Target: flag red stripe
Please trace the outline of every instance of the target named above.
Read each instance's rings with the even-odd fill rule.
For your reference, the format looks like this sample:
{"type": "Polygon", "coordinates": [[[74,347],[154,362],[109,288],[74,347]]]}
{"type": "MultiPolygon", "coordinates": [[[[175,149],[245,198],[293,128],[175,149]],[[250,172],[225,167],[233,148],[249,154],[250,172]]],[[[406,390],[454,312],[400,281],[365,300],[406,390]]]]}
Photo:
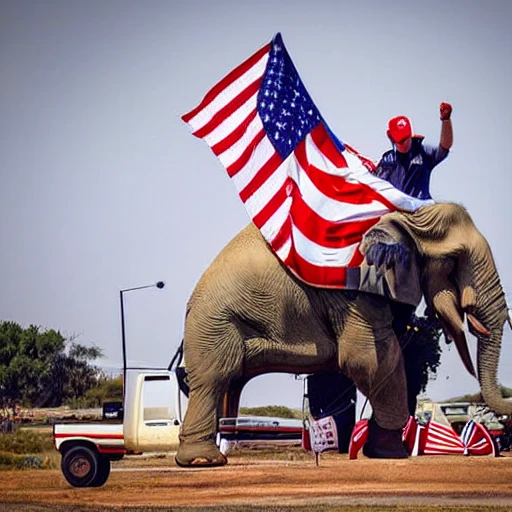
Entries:
{"type": "Polygon", "coordinates": [[[237,160],[232,164],[226,168],[228,174],[231,178],[241,170],[245,166],[252,156],[254,150],[259,143],[264,139],[265,135],[264,129],[261,129],[255,136],[251,142],[247,146],[243,152],[237,160]]]}
{"type": "Polygon", "coordinates": [[[347,168],[347,163],[345,159],[330,137],[323,123],[319,123],[311,132],[311,138],[319,150],[338,168],[347,168]]]}
{"type": "MultiPolygon", "coordinates": [[[[364,257],[362,253],[360,251],[358,246],[355,251],[353,256],[347,267],[351,268],[360,266],[363,262],[364,261],[364,257]]],[[[381,219],[377,219],[375,223],[379,221],[381,219]]]]}
{"type": "Polygon", "coordinates": [[[203,138],[210,133],[229,117],[260,89],[261,76],[242,91],[227,104],[215,113],[208,123],[194,132],[193,135],[199,138],[203,138]]]}
{"type": "Polygon", "coordinates": [[[354,148],[345,142],[343,142],[347,150],[356,155],[362,162],[368,170],[373,171],[377,168],[373,161],[366,157],[362,155],[354,148]]]}
{"type": "Polygon", "coordinates": [[[346,275],[347,271],[346,267],[332,267],[318,266],[307,261],[298,254],[293,245],[285,262],[285,263],[294,273],[307,283],[315,286],[319,286],[327,288],[332,287],[339,288],[346,286],[346,275]]]}
{"type": "Polygon", "coordinates": [[[305,143],[301,143],[296,148],[295,153],[297,160],[316,188],[323,194],[331,199],[335,200],[342,203],[357,204],[369,204],[373,201],[380,202],[393,211],[397,208],[389,201],[369,186],[361,183],[350,183],[346,181],[344,177],[326,173],[309,162],[307,158],[305,143]]]}
{"type": "Polygon", "coordinates": [[[305,203],[301,194],[295,194],[291,209],[291,215],[295,226],[310,240],[322,246],[332,248],[342,248],[360,242],[364,233],[378,222],[379,218],[372,218],[359,221],[345,222],[332,222],[323,218],[319,215],[305,203]]]}
{"type": "Polygon", "coordinates": [[[242,122],[242,123],[223,139],[216,144],[210,147],[216,156],[218,156],[235,144],[239,139],[243,136],[251,122],[253,121],[257,114],[257,110],[253,109],[249,114],[242,122]]]}
{"type": "Polygon", "coordinates": [[[279,208],[285,201],[289,194],[289,186],[296,186],[292,179],[285,180],[285,182],[275,194],[259,212],[253,217],[253,221],[257,227],[261,229],[264,225],[279,208]]]}
{"type": "Polygon", "coordinates": [[[183,115],[182,119],[187,122],[194,117],[202,110],[210,104],[222,91],[228,87],[238,79],[261,59],[264,55],[270,51],[271,45],[270,43],[263,47],[232,71],[212,88],[205,96],[200,104],[190,112],[183,115]]]}
{"type": "MultiPolygon", "coordinates": [[[[369,186],[362,183],[356,184],[347,183],[344,178],[335,176],[326,173],[325,179],[328,183],[332,181],[333,188],[342,190],[347,193],[347,197],[343,197],[343,202],[355,204],[368,204],[375,200],[380,202],[392,211],[397,211],[396,206],[381,194],[369,186]],[[360,187],[359,197],[357,194],[360,187]],[[336,184],[336,179],[339,180],[336,184]]],[[[311,138],[317,147],[336,167],[341,168],[347,167],[347,162],[330,137],[323,123],[315,127],[311,133],[311,138]]],[[[358,156],[363,163],[367,168],[375,169],[375,165],[368,159],[361,155],[347,144],[345,144],[346,148],[358,156]]]]}
{"type": "Polygon", "coordinates": [[[276,151],[267,161],[255,174],[251,181],[248,183],[240,193],[240,197],[244,203],[257,191],[278,168],[282,164],[282,159],[276,151]]]}
{"type": "Polygon", "coordinates": [[[271,242],[272,249],[276,252],[284,245],[291,236],[291,232],[292,226],[290,217],[287,217],[277,234],[271,242]]]}

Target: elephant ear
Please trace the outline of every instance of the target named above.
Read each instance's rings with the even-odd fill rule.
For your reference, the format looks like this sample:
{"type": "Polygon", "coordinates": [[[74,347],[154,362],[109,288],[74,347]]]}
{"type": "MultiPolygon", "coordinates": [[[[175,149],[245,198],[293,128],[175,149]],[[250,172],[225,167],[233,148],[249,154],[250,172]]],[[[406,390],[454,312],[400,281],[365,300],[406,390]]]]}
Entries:
{"type": "Polygon", "coordinates": [[[360,249],[365,258],[361,266],[360,285],[360,290],[383,295],[393,300],[416,306],[420,303],[422,295],[420,284],[418,260],[416,246],[408,234],[397,224],[390,219],[386,219],[389,215],[383,217],[373,228],[366,233],[361,244],[360,249]]]}
{"type": "Polygon", "coordinates": [[[412,250],[411,245],[402,232],[392,225],[387,225],[381,222],[366,233],[361,244],[360,249],[365,256],[367,264],[375,266],[379,272],[384,272],[389,269],[397,267],[402,267],[407,270],[410,266],[412,250]]]}
{"type": "Polygon", "coordinates": [[[392,243],[378,242],[370,245],[366,254],[366,260],[369,265],[374,265],[377,269],[377,271],[385,272],[386,270],[401,266],[405,269],[409,269],[411,261],[411,253],[407,246],[394,242],[392,243]]]}

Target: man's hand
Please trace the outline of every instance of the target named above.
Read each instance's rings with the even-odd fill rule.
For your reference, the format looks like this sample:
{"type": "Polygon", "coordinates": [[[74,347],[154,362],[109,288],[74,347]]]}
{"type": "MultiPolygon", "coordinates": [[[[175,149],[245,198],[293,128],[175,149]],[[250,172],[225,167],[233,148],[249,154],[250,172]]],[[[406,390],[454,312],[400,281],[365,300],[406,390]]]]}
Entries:
{"type": "Polygon", "coordinates": [[[442,121],[449,120],[452,112],[452,106],[448,103],[442,102],[440,105],[440,118],[442,121]]]}

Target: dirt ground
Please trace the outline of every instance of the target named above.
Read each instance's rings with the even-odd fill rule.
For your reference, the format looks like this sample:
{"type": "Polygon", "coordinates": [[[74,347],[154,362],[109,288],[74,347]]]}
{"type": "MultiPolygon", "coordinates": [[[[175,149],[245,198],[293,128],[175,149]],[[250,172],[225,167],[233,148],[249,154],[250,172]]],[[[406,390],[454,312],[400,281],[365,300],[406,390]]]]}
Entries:
{"type": "Polygon", "coordinates": [[[2,471],[0,477],[0,510],[33,510],[30,505],[45,505],[72,510],[81,506],[154,507],[189,506],[275,506],[408,505],[420,508],[425,505],[459,506],[463,505],[480,506],[485,510],[492,506],[512,511],[512,454],[499,457],[426,456],[397,461],[370,460],[362,456],[351,462],[346,455],[327,453],[320,456],[320,466],[316,466],[313,457],[300,460],[274,460],[243,456],[232,457],[229,464],[223,468],[186,470],[175,466],[171,456],[159,459],[128,458],[112,464],[112,473],[106,484],[101,488],[77,489],[69,486],[59,470],[2,471]]]}

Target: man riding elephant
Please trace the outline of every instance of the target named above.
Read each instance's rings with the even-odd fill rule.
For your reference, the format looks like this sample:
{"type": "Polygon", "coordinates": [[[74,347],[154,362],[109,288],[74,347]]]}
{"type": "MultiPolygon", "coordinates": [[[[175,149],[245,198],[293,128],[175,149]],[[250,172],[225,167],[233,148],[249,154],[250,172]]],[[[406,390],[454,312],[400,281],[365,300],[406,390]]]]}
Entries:
{"type": "Polygon", "coordinates": [[[407,390],[402,352],[395,332],[392,308],[399,303],[417,307],[423,294],[442,322],[444,331],[455,341],[466,368],[476,376],[465,341],[463,317],[466,312],[472,331],[479,336],[479,377],[484,398],[492,408],[509,411],[511,404],[502,399],[495,379],[502,332],[507,309],[490,249],[465,210],[454,204],[433,205],[431,199],[416,199],[367,171],[374,166],[349,145],[338,140],[323,119],[301,81],[279,34],[212,88],[197,107],[183,116],[197,137],[204,139],[225,167],[253,221],[225,247],[201,277],[187,305],[184,346],[190,392],[188,408],[182,428],[176,462],[184,466],[225,464],[226,460],[214,443],[219,413],[225,410],[224,397],[231,405],[226,409],[234,413],[244,384],[254,376],[269,372],[308,374],[320,371],[341,371],[369,398],[373,411],[365,453],[372,457],[407,458],[400,433],[409,416],[407,390]]]}

